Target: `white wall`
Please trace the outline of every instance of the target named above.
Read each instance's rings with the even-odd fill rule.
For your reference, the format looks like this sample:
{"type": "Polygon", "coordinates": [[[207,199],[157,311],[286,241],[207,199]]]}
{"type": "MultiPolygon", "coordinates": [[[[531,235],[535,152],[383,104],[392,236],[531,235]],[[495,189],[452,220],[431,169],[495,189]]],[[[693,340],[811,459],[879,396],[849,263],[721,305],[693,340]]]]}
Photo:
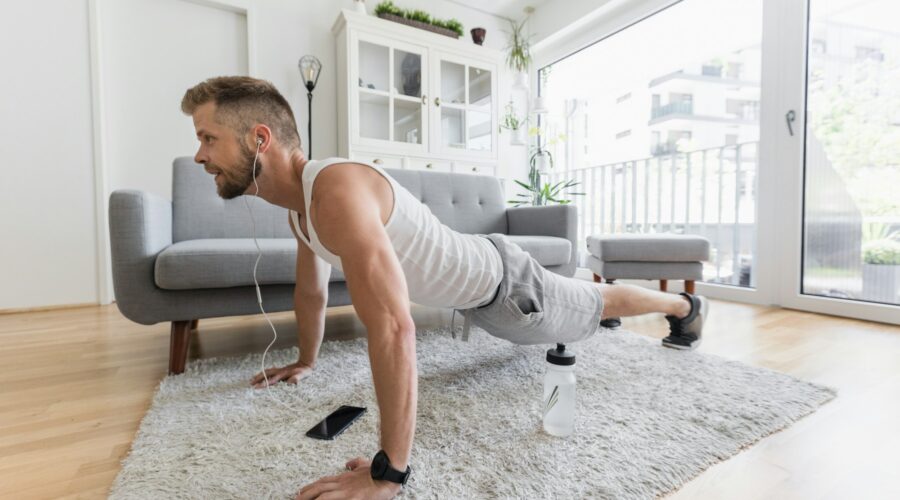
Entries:
{"type": "Polygon", "coordinates": [[[0,64],[3,68],[0,80],[0,173],[0,310],[46,305],[92,303],[97,301],[97,273],[95,239],[90,67],[87,0],[44,0],[37,2],[4,2],[0,22],[0,64]]]}
{"type": "MultiPolygon", "coordinates": [[[[4,79],[0,77],[0,123],[0,150],[5,161],[0,186],[0,310],[98,302],[98,288],[91,108],[91,76],[88,13],[88,0],[41,0],[25,2],[5,2],[0,22],[0,39],[4,79]]],[[[268,0],[251,2],[255,9],[256,76],[275,83],[292,105],[305,144],[307,108],[305,89],[301,84],[296,62],[306,53],[320,58],[324,69],[315,92],[314,105],[313,157],[325,157],[337,153],[335,45],[330,29],[341,8],[352,8],[351,0],[268,0]]],[[[170,78],[151,74],[168,65],[166,59],[179,44],[165,38],[184,40],[186,28],[176,23],[159,28],[165,17],[159,8],[184,0],[157,0],[141,30],[158,30],[157,44],[139,45],[124,26],[102,26],[101,52],[105,85],[115,84],[104,93],[107,108],[114,104],[122,117],[154,106],[172,110],[171,120],[178,120],[180,96],[188,84],[183,78],[188,70],[170,78]],[[116,87],[135,78],[154,78],[158,86],[151,95],[135,95],[116,87]],[[145,75],[128,74],[143,63],[127,56],[147,58],[145,75]]],[[[147,142],[131,135],[131,125],[107,113],[109,142],[104,143],[109,187],[143,189],[170,197],[170,155],[193,155],[195,147],[190,117],[183,117],[183,126],[168,121],[159,125],[180,130],[157,130],[147,142]],[[136,156],[154,157],[156,173],[138,161],[109,160],[136,156]],[[183,140],[171,134],[183,130],[187,137],[183,140]],[[160,149],[152,149],[153,141],[161,143],[160,149]]],[[[459,18],[467,31],[476,26],[487,28],[486,47],[503,49],[507,21],[448,1],[402,0],[401,7],[426,10],[437,18],[459,18]]],[[[508,134],[500,135],[501,161],[513,163],[507,170],[516,177],[524,176],[525,148],[509,146],[508,134]]],[[[107,5],[120,0],[101,0],[101,14],[139,4],[107,5]]],[[[501,73],[501,99],[508,94],[509,76],[501,73]]],[[[210,9],[192,4],[174,9],[210,9]]],[[[241,40],[235,40],[236,45],[222,50],[236,52],[241,40]]],[[[370,13],[377,2],[369,0],[370,13]]]]}

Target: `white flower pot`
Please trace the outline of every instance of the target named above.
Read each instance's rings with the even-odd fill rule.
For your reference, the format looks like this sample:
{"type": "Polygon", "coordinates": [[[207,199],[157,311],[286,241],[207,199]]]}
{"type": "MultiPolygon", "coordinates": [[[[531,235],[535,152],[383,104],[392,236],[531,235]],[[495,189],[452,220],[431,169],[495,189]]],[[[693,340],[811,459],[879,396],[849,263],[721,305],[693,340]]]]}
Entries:
{"type": "Polygon", "coordinates": [[[863,263],[863,284],[862,299],[872,301],[890,303],[896,303],[900,294],[900,265],[878,264],[867,264],[863,263]]]}
{"type": "Polygon", "coordinates": [[[542,96],[538,96],[533,99],[532,108],[533,106],[532,112],[537,113],[544,113],[548,112],[547,103],[546,97],[542,96]]]}
{"type": "Polygon", "coordinates": [[[513,77],[513,89],[524,90],[526,93],[528,90],[528,76],[527,72],[518,72],[513,77]]]}
{"type": "Polygon", "coordinates": [[[551,167],[550,162],[550,156],[546,154],[540,154],[535,157],[535,166],[539,172],[543,173],[548,171],[551,167]]]}
{"type": "Polygon", "coordinates": [[[515,130],[511,130],[511,134],[510,145],[525,145],[527,141],[527,131],[523,125],[519,128],[515,130]]]}

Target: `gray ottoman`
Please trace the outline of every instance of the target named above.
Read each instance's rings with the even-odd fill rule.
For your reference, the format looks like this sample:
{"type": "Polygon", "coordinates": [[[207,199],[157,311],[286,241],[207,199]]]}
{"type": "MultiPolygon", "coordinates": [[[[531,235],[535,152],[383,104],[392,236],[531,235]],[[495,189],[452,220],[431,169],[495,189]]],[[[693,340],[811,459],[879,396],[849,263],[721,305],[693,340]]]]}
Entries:
{"type": "MultiPolygon", "coordinates": [[[[661,291],[667,291],[667,282],[671,279],[684,280],[684,290],[693,295],[695,280],[702,280],[702,262],[709,259],[709,241],[703,237],[691,235],[659,234],[625,234],[590,236],[586,240],[589,253],[587,264],[593,273],[594,281],[612,283],[617,279],[636,279],[659,280],[661,291]]],[[[618,327],[622,322],[617,318],[608,318],[601,321],[601,325],[608,328],[618,327]]]]}
{"type": "Polygon", "coordinates": [[[625,234],[590,236],[586,239],[589,253],[587,264],[593,273],[595,282],[612,282],[617,279],[636,279],[659,280],[661,290],[666,292],[668,279],[685,280],[685,292],[694,293],[694,284],[696,280],[702,280],[702,262],[709,259],[709,241],[701,236],[666,234],[625,234]]]}

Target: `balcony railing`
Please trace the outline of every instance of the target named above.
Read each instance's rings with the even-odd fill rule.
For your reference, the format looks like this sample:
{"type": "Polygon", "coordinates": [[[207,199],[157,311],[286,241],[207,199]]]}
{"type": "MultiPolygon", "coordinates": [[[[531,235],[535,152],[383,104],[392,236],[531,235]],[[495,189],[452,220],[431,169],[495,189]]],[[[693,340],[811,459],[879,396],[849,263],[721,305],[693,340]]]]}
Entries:
{"type": "MultiPolygon", "coordinates": [[[[704,265],[704,281],[754,287],[755,280],[752,271],[753,258],[756,253],[756,223],[757,142],[752,142],[688,152],[675,152],[667,155],[602,165],[552,171],[545,176],[548,183],[571,179],[581,182],[576,190],[585,192],[587,196],[575,196],[573,203],[578,209],[578,241],[584,241],[588,235],[618,233],[673,233],[702,235],[711,241],[711,262],[704,265]]],[[[584,259],[585,248],[580,248],[580,259],[584,259]]]]}
{"type": "Polygon", "coordinates": [[[689,115],[693,114],[693,103],[689,101],[678,101],[651,108],[651,119],[655,119],[661,117],[674,114],[685,114],[689,115]]]}

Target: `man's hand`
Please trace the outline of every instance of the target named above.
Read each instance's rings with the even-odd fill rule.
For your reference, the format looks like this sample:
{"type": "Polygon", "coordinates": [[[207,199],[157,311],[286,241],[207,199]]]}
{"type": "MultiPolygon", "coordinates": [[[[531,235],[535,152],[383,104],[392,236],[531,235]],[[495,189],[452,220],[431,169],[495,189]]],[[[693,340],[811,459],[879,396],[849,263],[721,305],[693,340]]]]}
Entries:
{"type": "Polygon", "coordinates": [[[292,384],[296,384],[311,373],[313,368],[305,363],[298,362],[279,368],[271,368],[265,370],[265,377],[262,372],[253,377],[250,384],[255,388],[266,388],[266,376],[268,379],[268,384],[273,385],[281,381],[285,381],[292,384]]]}
{"type": "Polygon", "coordinates": [[[305,486],[298,492],[296,500],[364,499],[389,500],[398,494],[403,487],[399,484],[388,481],[376,481],[371,478],[370,467],[370,460],[358,457],[347,462],[346,466],[350,471],[334,476],[325,477],[315,482],[305,486]]]}

